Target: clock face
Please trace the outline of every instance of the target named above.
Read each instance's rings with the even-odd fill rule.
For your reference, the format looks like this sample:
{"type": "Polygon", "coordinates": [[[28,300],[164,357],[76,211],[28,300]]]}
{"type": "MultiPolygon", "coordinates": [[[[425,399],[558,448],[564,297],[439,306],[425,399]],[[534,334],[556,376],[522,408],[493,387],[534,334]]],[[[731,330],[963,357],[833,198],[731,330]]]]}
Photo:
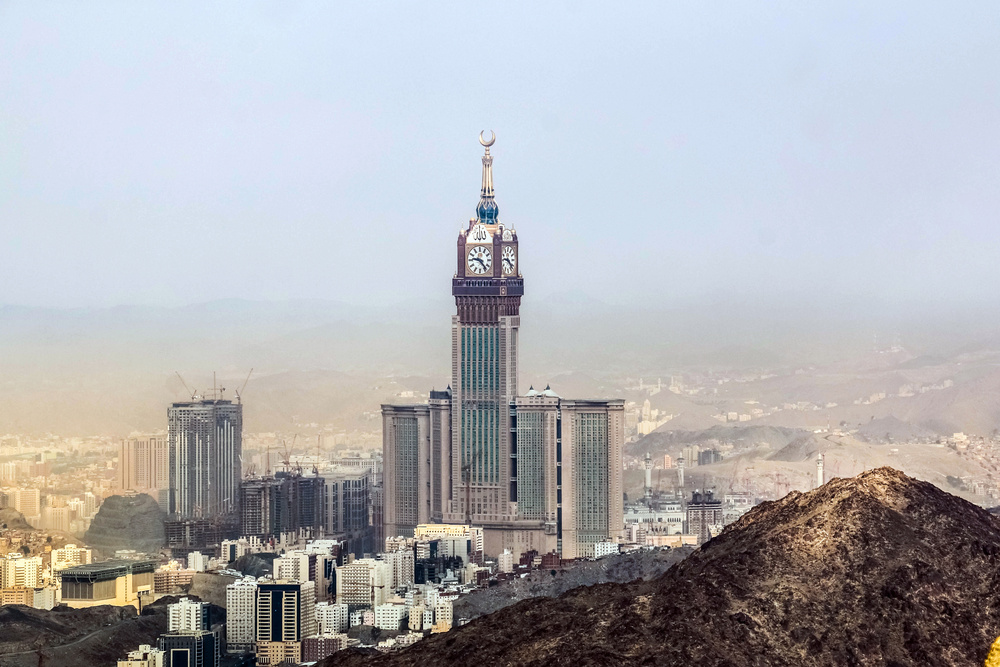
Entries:
{"type": "Polygon", "coordinates": [[[467,261],[470,271],[475,274],[480,275],[486,274],[490,269],[492,265],[492,256],[490,250],[484,246],[473,246],[469,252],[467,261]]]}
{"type": "Polygon", "coordinates": [[[511,275],[515,273],[516,267],[516,254],[512,246],[505,246],[502,251],[502,267],[505,275],[511,275]]]}

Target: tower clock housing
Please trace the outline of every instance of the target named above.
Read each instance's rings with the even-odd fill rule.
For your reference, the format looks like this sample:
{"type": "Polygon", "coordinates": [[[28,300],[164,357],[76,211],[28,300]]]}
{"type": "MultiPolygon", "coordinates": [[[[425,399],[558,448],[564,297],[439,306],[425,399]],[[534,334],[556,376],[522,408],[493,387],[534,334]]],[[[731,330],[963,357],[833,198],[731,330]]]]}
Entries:
{"type": "Polygon", "coordinates": [[[452,442],[456,444],[452,461],[450,514],[444,520],[459,522],[470,520],[482,524],[512,520],[516,513],[516,472],[513,468],[508,422],[510,406],[517,393],[519,309],[523,290],[516,231],[500,221],[494,194],[490,149],[496,136],[487,141],[480,135],[484,148],[481,195],[475,217],[459,230],[457,242],[457,267],[452,286],[457,311],[452,320],[452,442]]]}

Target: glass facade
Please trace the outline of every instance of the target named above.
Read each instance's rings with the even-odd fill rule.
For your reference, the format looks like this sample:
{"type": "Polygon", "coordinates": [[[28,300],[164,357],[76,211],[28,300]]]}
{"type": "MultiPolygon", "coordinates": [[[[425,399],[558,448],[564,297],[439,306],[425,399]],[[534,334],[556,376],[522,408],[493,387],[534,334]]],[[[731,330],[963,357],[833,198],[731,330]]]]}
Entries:
{"type": "Polygon", "coordinates": [[[545,413],[536,411],[521,411],[518,416],[517,427],[517,488],[518,513],[521,518],[543,520],[547,518],[546,511],[545,484],[546,471],[545,458],[545,413]]]}
{"type": "Polygon", "coordinates": [[[607,539],[609,518],[608,477],[608,415],[603,413],[580,413],[575,416],[574,425],[575,454],[573,463],[576,473],[575,493],[577,541],[581,548],[607,539]]]}
{"type": "Polygon", "coordinates": [[[500,429],[504,423],[501,412],[502,402],[500,392],[500,351],[498,326],[488,325],[461,327],[460,350],[460,378],[462,390],[462,402],[460,412],[461,453],[463,476],[471,473],[471,482],[478,484],[495,484],[500,482],[500,429]]]}

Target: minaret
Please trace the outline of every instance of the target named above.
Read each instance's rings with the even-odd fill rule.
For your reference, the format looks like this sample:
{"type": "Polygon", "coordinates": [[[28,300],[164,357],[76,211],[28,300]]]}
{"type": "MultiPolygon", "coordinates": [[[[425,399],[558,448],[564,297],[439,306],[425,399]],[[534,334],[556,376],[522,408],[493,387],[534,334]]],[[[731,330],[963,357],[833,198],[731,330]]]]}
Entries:
{"type": "Polygon", "coordinates": [[[684,480],[684,476],[685,460],[683,456],[679,456],[677,460],[678,480],[678,486],[683,498],[684,480]]]}
{"type": "Polygon", "coordinates": [[[822,453],[819,453],[817,459],[816,465],[817,481],[817,488],[821,487],[825,483],[824,474],[824,457],[822,453]]]}
{"type": "Polygon", "coordinates": [[[652,465],[651,456],[648,451],[645,456],[644,466],[645,472],[645,497],[647,501],[651,499],[652,495],[652,465]]]}

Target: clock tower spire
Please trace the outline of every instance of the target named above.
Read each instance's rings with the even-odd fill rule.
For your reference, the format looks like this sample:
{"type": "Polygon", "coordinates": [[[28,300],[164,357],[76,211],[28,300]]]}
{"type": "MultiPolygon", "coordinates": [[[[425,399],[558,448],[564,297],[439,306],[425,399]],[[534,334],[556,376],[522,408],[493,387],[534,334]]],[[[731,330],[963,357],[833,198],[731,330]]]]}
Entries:
{"type": "Polygon", "coordinates": [[[494,197],[494,192],[492,170],[492,164],[493,158],[490,154],[490,148],[495,142],[495,134],[491,129],[491,138],[487,141],[483,136],[484,132],[480,133],[479,140],[486,150],[482,160],[483,167],[482,178],[481,198],[477,210],[477,220],[484,224],[495,224],[499,222],[499,210],[494,197]]]}
{"type": "Polygon", "coordinates": [[[509,424],[511,404],[517,394],[517,373],[519,314],[523,285],[518,263],[518,241],[516,231],[500,222],[494,194],[491,147],[495,142],[495,133],[487,139],[482,132],[478,138],[484,149],[481,194],[475,217],[460,229],[457,241],[458,263],[452,286],[457,312],[452,318],[452,430],[451,435],[452,463],[444,522],[463,523],[470,521],[482,525],[513,520],[516,514],[516,471],[513,466],[509,424]]]}

